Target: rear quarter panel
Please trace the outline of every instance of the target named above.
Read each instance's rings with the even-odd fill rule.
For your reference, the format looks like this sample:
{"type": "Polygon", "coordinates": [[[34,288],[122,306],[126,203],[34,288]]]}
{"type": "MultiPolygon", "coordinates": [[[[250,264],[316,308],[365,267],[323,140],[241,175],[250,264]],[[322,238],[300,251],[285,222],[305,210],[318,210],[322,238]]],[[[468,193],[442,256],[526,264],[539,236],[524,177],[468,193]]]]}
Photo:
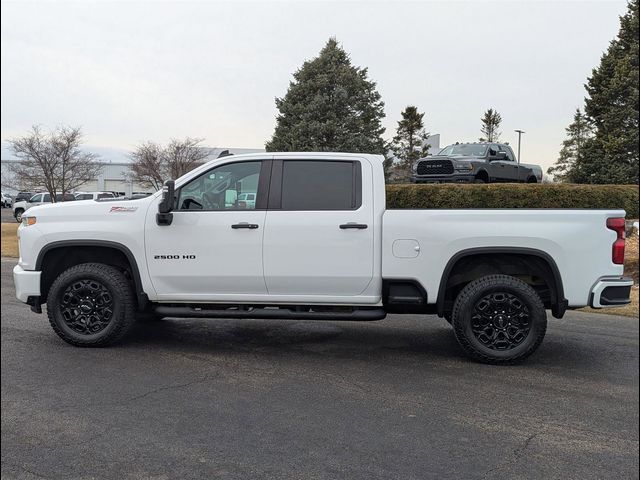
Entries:
{"type": "Polygon", "coordinates": [[[612,217],[624,217],[624,211],[598,210],[506,210],[387,210],[383,217],[382,264],[383,279],[410,278],[419,281],[427,291],[429,303],[436,303],[441,278],[449,260],[456,254],[465,250],[482,247],[514,247],[535,249],[546,253],[554,259],[562,278],[565,296],[572,307],[587,305],[590,290],[601,276],[618,276],[623,274],[623,266],[613,264],[611,258],[611,247],[616,238],[615,232],[606,228],[606,219],[612,217]],[[419,254],[413,258],[399,258],[393,255],[393,244],[398,240],[416,240],[420,248],[419,254]]]}

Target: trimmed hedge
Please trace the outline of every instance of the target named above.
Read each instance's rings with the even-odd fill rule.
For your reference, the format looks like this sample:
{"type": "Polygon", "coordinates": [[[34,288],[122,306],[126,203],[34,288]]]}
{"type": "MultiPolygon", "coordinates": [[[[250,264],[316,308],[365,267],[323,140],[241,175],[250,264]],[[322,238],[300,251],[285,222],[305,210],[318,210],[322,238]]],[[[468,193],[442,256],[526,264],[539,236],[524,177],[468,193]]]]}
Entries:
{"type": "Polygon", "coordinates": [[[639,187],[635,185],[585,185],[563,184],[392,184],[386,186],[386,204],[388,209],[454,209],[499,208],[602,209],[625,209],[628,218],[639,218],[639,187]]]}

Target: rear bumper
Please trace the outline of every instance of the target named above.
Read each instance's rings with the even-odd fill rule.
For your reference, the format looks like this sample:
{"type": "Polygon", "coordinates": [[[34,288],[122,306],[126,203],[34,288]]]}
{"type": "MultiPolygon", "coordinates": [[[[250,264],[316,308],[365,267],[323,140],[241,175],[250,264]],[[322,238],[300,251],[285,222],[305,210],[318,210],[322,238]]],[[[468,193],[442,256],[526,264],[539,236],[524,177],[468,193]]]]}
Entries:
{"type": "Polygon", "coordinates": [[[412,183],[473,183],[475,180],[475,174],[462,174],[440,175],[422,175],[414,174],[411,178],[412,183]]]}
{"type": "Polygon", "coordinates": [[[13,270],[13,277],[17,299],[25,303],[29,303],[30,298],[40,297],[40,289],[41,271],[30,271],[22,269],[19,265],[16,265],[13,270]]]}
{"type": "Polygon", "coordinates": [[[631,303],[630,294],[633,283],[633,279],[625,277],[603,277],[598,280],[592,289],[589,303],[592,308],[603,308],[621,306],[631,303]]]}

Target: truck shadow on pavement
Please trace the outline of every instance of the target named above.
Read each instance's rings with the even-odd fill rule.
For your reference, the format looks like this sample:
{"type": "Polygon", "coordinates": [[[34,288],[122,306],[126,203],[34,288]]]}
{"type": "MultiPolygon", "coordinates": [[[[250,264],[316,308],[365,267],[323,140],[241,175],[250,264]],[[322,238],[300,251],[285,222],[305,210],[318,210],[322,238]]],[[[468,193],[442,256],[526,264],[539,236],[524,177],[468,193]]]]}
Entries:
{"type": "MultiPolygon", "coordinates": [[[[400,362],[419,362],[425,365],[433,361],[463,364],[474,364],[480,367],[495,368],[478,364],[467,358],[458,345],[452,329],[444,320],[434,317],[408,318],[390,316],[386,320],[375,322],[349,322],[205,319],[170,319],[138,323],[119,347],[125,349],[141,347],[184,353],[264,356],[268,357],[307,356],[318,358],[348,360],[365,359],[382,364],[392,358],[400,362]]],[[[553,369],[560,368],[605,371],[616,361],[602,345],[579,336],[568,335],[565,330],[559,335],[553,332],[555,325],[551,324],[547,337],[537,353],[519,365],[535,368],[553,369]]]]}
{"type": "Polygon", "coordinates": [[[295,351],[349,357],[396,354],[412,356],[416,354],[452,358],[463,358],[451,329],[443,319],[418,322],[414,325],[395,325],[398,321],[388,320],[377,322],[347,322],[274,320],[174,319],[167,318],[159,321],[139,322],[121,344],[123,348],[136,343],[173,350],[180,349],[210,352],[223,350],[227,353],[266,352],[277,354],[295,351]]]}

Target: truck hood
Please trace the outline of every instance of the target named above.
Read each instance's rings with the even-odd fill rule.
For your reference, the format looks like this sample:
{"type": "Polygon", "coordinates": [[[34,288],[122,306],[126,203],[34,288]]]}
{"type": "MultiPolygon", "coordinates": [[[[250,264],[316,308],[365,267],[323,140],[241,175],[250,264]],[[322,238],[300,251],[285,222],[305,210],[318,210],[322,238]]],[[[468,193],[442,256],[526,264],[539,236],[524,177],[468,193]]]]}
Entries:
{"type": "Polygon", "coordinates": [[[113,199],[97,201],[93,200],[85,200],[73,201],[45,204],[32,207],[27,210],[26,216],[35,216],[46,221],[93,220],[109,216],[120,215],[129,215],[146,211],[147,207],[157,195],[152,195],[145,198],[132,200],[122,199],[113,199]]]}
{"type": "Polygon", "coordinates": [[[462,162],[467,161],[485,161],[485,157],[469,156],[453,156],[439,155],[431,156],[419,159],[419,161],[447,160],[462,162]]]}

